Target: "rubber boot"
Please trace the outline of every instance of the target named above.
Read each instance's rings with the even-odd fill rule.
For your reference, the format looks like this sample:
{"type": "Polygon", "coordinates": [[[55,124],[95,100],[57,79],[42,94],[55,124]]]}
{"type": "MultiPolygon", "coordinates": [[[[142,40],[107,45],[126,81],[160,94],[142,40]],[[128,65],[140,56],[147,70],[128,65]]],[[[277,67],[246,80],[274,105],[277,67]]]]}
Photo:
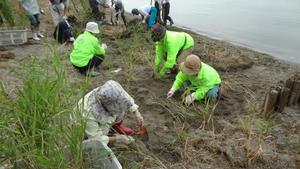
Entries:
{"type": "Polygon", "coordinates": [[[124,127],[123,121],[123,120],[119,122],[114,125],[113,126],[112,128],[117,132],[120,134],[131,135],[135,134],[134,133],[134,131],[132,129],[125,126],[124,127]]]}

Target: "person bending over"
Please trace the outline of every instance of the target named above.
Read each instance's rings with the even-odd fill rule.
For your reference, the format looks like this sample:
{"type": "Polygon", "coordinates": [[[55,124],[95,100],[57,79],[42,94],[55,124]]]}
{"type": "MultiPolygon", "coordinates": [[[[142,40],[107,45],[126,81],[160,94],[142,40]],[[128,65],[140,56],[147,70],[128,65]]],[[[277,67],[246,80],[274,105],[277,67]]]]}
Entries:
{"type": "Polygon", "coordinates": [[[156,44],[155,70],[156,73],[159,73],[160,77],[164,77],[166,73],[175,72],[178,66],[177,65],[181,63],[185,58],[187,55],[191,54],[193,50],[194,42],[193,38],[188,34],[184,32],[178,32],[165,30],[167,29],[161,25],[157,24],[155,24],[152,29],[152,40],[157,43],[156,44]],[[164,62],[162,67],[161,65],[163,61],[164,62]]]}
{"type": "Polygon", "coordinates": [[[154,7],[150,5],[147,5],[142,7],[138,9],[135,9],[137,8],[132,9],[131,13],[134,15],[141,15],[142,19],[142,22],[148,24],[146,25],[150,28],[152,28],[152,26],[156,23],[157,9],[154,7]]]}
{"type": "Polygon", "coordinates": [[[87,121],[87,127],[86,125],[85,133],[88,139],[97,139],[107,144],[109,143],[118,142],[127,144],[131,143],[135,140],[130,136],[134,134],[134,131],[130,128],[124,126],[123,121],[126,114],[133,115],[136,119],[139,126],[143,125],[144,121],[142,116],[138,109],[138,105],[135,104],[134,100],[122,87],[117,81],[109,80],[103,85],[96,88],[87,94],[85,95],[83,99],[79,100],[78,104],[80,112],[82,112],[87,121]],[[114,131],[115,135],[111,136],[107,136],[110,130],[114,131]]]}

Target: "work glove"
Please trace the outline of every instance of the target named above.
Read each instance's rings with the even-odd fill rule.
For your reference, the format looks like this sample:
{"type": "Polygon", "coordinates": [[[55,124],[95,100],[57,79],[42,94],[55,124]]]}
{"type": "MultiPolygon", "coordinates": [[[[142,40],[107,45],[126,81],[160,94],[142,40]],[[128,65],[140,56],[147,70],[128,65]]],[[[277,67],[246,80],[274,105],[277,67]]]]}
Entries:
{"type": "Polygon", "coordinates": [[[102,45],[102,49],[103,47],[106,51],[107,47],[107,46],[104,42],[102,45]]]}
{"type": "Polygon", "coordinates": [[[124,135],[116,135],[116,143],[129,144],[133,143],[135,141],[133,137],[124,135]]]}
{"type": "Polygon", "coordinates": [[[174,94],[175,93],[175,89],[171,88],[167,94],[167,98],[171,98],[174,94]]]}
{"type": "Polygon", "coordinates": [[[185,101],[185,105],[188,106],[194,102],[196,100],[195,93],[193,93],[191,94],[187,96],[186,95],[185,101]]]}
{"type": "Polygon", "coordinates": [[[138,111],[136,111],[135,114],[135,116],[139,126],[143,126],[144,124],[144,120],[140,112],[138,111]]]}

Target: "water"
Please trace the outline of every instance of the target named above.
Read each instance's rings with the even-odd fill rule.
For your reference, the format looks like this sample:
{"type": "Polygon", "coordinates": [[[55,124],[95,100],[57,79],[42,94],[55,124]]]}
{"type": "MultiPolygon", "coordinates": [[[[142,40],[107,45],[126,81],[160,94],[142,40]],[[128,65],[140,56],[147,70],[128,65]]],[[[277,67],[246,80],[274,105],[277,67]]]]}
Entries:
{"type": "MultiPolygon", "coordinates": [[[[284,60],[295,63],[300,63],[300,0],[184,0],[171,0],[171,10],[170,14],[177,26],[187,27],[199,33],[207,35],[215,38],[224,40],[243,46],[267,53],[284,60]]],[[[123,0],[126,10],[130,12],[133,7],[139,7],[146,4],[150,4],[150,0],[123,0]]]]}

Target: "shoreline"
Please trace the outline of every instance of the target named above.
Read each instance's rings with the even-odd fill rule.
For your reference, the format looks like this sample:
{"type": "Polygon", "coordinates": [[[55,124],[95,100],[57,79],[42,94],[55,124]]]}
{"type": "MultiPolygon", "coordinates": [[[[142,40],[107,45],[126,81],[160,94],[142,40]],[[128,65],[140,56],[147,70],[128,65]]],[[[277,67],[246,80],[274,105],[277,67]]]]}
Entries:
{"type": "Polygon", "coordinates": [[[279,53],[278,55],[274,53],[265,51],[263,49],[259,49],[239,42],[231,41],[227,39],[225,39],[212,35],[209,34],[204,32],[195,30],[196,29],[191,28],[178,24],[173,24],[176,26],[172,26],[180,29],[185,30],[189,32],[193,32],[193,34],[197,34],[200,36],[204,36],[207,38],[211,38],[209,39],[216,40],[226,42],[241,48],[246,48],[253,51],[263,54],[267,55],[282,62],[284,62],[288,64],[292,64],[295,65],[299,64],[300,66],[300,61],[298,61],[294,63],[291,61],[289,61],[286,59],[281,58],[279,53]]]}

